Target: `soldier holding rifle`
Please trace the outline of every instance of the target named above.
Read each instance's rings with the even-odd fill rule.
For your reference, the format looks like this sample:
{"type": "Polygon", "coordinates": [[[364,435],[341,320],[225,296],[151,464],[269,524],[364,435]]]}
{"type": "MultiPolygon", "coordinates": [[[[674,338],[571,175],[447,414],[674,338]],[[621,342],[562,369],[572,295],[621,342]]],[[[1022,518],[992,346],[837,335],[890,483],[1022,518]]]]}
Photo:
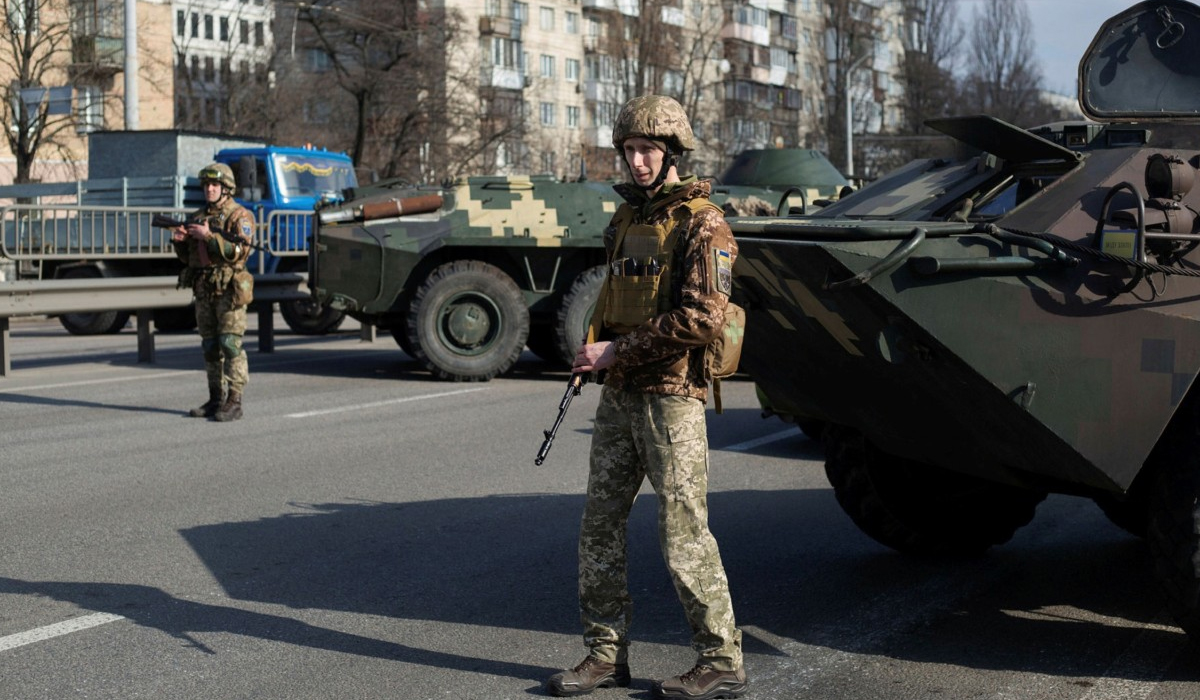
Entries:
{"type": "Polygon", "coordinates": [[[737,246],[719,208],[708,201],[711,185],[692,176],[681,179],[676,168],[681,155],[694,147],[694,137],[684,109],[672,98],[653,95],[631,99],[617,116],[612,144],[624,158],[631,180],[615,188],[626,199],[603,234],[610,265],[586,342],[575,356],[573,382],[583,373],[605,370],[591,447],[587,498],[579,540],[579,599],[588,655],[578,666],[550,677],[546,689],[558,697],[584,695],[599,687],[630,685],[628,629],[633,605],[627,586],[626,531],[629,513],[643,480],[649,478],[658,500],[660,545],[693,633],[691,644],[699,657],[690,672],[654,684],[656,697],[701,700],[739,697],[747,690],[740,631],[736,628],[728,584],[716,542],[707,525],[707,442],[705,414],[708,386],[704,352],[721,331],[731,288],[731,269],[737,246]]]}
{"type": "Polygon", "coordinates": [[[202,169],[199,175],[207,204],[188,218],[185,224],[172,228],[172,241],[176,254],[187,265],[180,274],[179,287],[193,289],[198,330],[200,335],[209,392],[208,402],[189,411],[189,416],[210,418],[223,423],[242,418],[242,395],[248,379],[248,361],[242,346],[242,337],[246,329],[246,309],[252,298],[253,278],[245,268],[245,262],[251,253],[255,221],[252,214],[232,199],[236,184],[230,166],[220,163],[215,163],[202,169]]]}

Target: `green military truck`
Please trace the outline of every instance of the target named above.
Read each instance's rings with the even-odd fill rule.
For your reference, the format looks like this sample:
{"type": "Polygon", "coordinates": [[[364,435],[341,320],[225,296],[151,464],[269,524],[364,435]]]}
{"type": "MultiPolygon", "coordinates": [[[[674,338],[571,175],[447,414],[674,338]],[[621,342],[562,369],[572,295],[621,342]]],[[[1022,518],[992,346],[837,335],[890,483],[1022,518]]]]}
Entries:
{"type": "MultiPolygon", "coordinates": [[[[620,202],[610,182],[563,182],[548,176],[482,176],[463,178],[450,187],[425,190],[389,183],[348,193],[346,202],[320,210],[309,262],[309,284],[316,302],[390,332],[401,348],[439,378],[460,381],[485,381],[510,369],[526,347],[543,360],[560,365],[568,364],[579,346],[604,275],[602,233],[620,202]]],[[[819,152],[792,149],[744,153],[714,184],[714,201],[734,212],[743,207],[802,213],[839,195],[848,183],[819,152]]]]}
{"type": "Polygon", "coordinates": [[[924,556],[973,555],[1006,541],[1031,518],[1048,492],[1092,498],[1114,524],[1146,539],[1171,612],[1193,639],[1200,639],[1200,350],[1200,154],[1195,145],[1200,102],[1200,7],[1181,0],[1159,0],[1137,4],[1103,24],[1079,66],[1080,106],[1095,121],[1026,130],[981,115],[930,121],[930,125],[960,142],[962,158],[916,160],[807,218],[731,220],[741,251],[735,266],[735,296],[748,311],[742,366],[755,380],[776,412],[799,417],[808,432],[820,427],[829,479],[839,503],[858,527],[885,546],[924,556]]]}

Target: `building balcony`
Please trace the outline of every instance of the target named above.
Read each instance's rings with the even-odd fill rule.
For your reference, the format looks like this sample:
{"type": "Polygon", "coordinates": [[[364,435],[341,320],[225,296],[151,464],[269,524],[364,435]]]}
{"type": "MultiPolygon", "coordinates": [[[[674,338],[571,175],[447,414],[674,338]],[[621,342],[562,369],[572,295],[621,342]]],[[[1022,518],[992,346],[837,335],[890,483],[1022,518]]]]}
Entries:
{"type": "Polygon", "coordinates": [[[510,38],[518,41],[521,37],[522,22],[519,20],[503,17],[479,16],[479,31],[481,36],[486,36],[495,35],[510,38]]]}
{"type": "Polygon", "coordinates": [[[581,6],[585,9],[600,11],[617,11],[624,15],[632,17],[638,17],[640,13],[639,4],[637,0],[582,0],[581,6]]]}
{"type": "Polygon", "coordinates": [[[728,23],[722,29],[720,35],[722,39],[734,39],[761,46],[770,46],[770,33],[769,28],[736,23],[728,23]]]}
{"type": "Polygon", "coordinates": [[[520,90],[526,87],[526,80],[519,69],[500,66],[485,66],[481,69],[480,86],[516,90],[520,90]]]}
{"type": "Polygon", "coordinates": [[[122,38],[93,35],[72,36],[72,55],[70,69],[73,74],[88,74],[97,75],[112,74],[123,70],[125,57],[124,52],[124,42],[122,38]]]}

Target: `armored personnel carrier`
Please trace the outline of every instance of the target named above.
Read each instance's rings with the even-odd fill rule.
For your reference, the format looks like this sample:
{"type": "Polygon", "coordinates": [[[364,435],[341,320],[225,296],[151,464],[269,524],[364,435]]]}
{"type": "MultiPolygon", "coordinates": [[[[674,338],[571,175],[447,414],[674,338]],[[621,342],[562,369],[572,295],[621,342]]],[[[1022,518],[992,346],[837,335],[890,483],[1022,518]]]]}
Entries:
{"type": "MultiPolygon", "coordinates": [[[[345,202],[319,211],[314,245],[309,248],[309,285],[318,304],[389,331],[403,350],[440,378],[461,381],[486,381],[510,368],[526,347],[544,360],[568,366],[581,342],[604,275],[602,233],[620,202],[609,181],[562,182],[549,176],[478,176],[461,179],[449,187],[423,190],[388,183],[349,192],[345,202]]],[[[796,149],[747,152],[714,183],[713,201],[733,212],[750,203],[747,209],[804,213],[838,196],[847,183],[819,152],[796,149]]]]}
{"type": "Polygon", "coordinates": [[[1049,492],[1092,497],[1115,524],[1147,538],[1172,612],[1192,638],[1200,638],[1200,334],[1200,192],[1195,187],[1200,151],[1154,144],[1155,127],[1196,120],[1200,111],[1200,8],[1183,0],[1158,0],[1138,3],[1103,24],[1079,65],[1080,106],[1093,121],[1029,131],[983,116],[936,120],[930,124],[963,145],[962,158],[915,161],[806,218],[737,218],[730,222],[740,244],[735,291],[748,310],[743,367],[754,378],[774,410],[823,427],[827,473],[841,507],[866,534],[896,550],[925,555],[971,555],[1008,540],[1049,492]]]}

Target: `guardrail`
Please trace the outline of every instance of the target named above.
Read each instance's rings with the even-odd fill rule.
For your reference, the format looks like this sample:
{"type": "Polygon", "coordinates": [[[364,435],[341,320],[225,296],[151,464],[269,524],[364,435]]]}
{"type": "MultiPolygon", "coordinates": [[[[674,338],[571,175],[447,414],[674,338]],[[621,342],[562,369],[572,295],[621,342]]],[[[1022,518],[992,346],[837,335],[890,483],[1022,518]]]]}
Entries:
{"type": "MultiPolygon", "coordinates": [[[[138,363],[155,363],[153,309],[185,306],[191,303],[192,291],[176,289],[177,278],[173,276],[150,277],[136,277],[0,282],[0,378],[11,374],[10,339],[10,317],[135,309],[137,329],[138,363]]],[[[283,301],[308,298],[309,294],[302,290],[308,276],[301,273],[256,274],[253,308],[258,314],[257,340],[259,352],[274,352],[274,304],[283,301]]]]}

